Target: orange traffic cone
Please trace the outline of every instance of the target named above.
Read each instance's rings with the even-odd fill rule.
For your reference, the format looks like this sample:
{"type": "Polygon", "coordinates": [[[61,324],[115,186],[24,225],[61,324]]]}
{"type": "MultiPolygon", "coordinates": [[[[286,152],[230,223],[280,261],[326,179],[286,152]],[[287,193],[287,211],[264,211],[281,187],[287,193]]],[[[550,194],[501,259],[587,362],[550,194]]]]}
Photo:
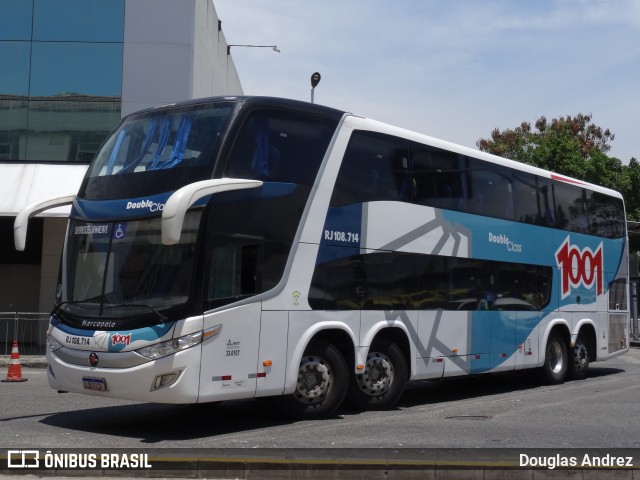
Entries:
{"type": "Polygon", "coordinates": [[[22,377],[21,368],[21,364],[19,358],[18,348],[18,344],[17,340],[14,340],[12,348],[7,376],[6,380],[0,380],[3,382],[23,382],[29,380],[22,377]]]}

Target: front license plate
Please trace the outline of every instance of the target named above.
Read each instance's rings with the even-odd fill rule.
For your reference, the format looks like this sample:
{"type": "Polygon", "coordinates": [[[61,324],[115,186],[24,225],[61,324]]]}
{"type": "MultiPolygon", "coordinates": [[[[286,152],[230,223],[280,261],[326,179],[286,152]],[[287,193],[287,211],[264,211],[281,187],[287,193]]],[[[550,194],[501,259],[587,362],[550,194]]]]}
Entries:
{"type": "Polygon", "coordinates": [[[83,377],[82,380],[84,389],[99,391],[107,391],[107,386],[106,379],[97,377],[83,377]]]}

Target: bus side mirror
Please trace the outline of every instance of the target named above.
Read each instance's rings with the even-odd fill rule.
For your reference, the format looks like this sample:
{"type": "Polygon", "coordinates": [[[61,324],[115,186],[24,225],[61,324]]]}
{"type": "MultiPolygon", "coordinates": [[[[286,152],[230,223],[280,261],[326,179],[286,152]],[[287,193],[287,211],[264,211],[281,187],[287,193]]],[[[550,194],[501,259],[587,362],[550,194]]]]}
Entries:
{"type": "Polygon", "coordinates": [[[167,201],[162,212],[161,228],[162,242],[165,245],[173,245],[178,243],[180,238],[186,211],[200,199],[206,196],[227,191],[255,188],[262,186],[262,181],[254,180],[227,178],[220,179],[211,179],[192,183],[181,188],[172,194],[167,201]]]}
{"type": "Polygon", "coordinates": [[[29,205],[22,209],[18,214],[14,222],[14,242],[16,250],[20,251],[24,251],[26,244],[26,239],[29,220],[34,216],[42,212],[53,208],[70,204],[75,200],[76,194],[71,195],[61,196],[44,199],[29,205]]]}

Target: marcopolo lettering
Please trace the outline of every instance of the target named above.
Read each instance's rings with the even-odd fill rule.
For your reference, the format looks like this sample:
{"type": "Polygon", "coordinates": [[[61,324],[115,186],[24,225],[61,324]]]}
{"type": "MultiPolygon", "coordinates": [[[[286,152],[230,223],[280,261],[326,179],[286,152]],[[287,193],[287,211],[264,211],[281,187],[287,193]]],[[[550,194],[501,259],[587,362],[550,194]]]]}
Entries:
{"type": "Polygon", "coordinates": [[[81,324],[82,327],[103,328],[113,328],[117,326],[116,322],[112,321],[99,321],[83,320],[81,324]]]}
{"type": "Polygon", "coordinates": [[[164,207],[164,204],[155,202],[151,200],[147,199],[148,200],[143,200],[138,202],[134,202],[128,201],[126,205],[126,210],[135,209],[147,209],[151,212],[155,212],[162,211],[164,207]]]}

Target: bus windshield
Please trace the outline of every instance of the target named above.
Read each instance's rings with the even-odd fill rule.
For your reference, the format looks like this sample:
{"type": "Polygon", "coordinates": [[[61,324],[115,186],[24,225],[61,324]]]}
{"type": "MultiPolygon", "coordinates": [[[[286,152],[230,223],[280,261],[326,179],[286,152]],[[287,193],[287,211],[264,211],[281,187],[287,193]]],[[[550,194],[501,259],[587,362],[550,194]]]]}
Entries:
{"type": "Polygon", "coordinates": [[[162,247],[159,217],[133,221],[91,223],[72,220],[69,227],[68,251],[75,254],[66,256],[63,280],[64,297],[60,309],[66,313],[83,317],[104,317],[119,318],[147,316],[155,323],[160,323],[169,310],[187,303],[190,295],[195,261],[197,230],[202,210],[190,210],[186,217],[180,243],[170,248],[162,247]]]}
{"type": "Polygon", "coordinates": [[[133,191],[144,196],[174,190],[184,185],[211,177],[216,151],[230,114],[235,106],[231,103],[218,102],[209,104],[150,111],[129,117],[109,137],[94,160],[81,187],[79,197],[90,199],[109,199],[126,197],[133,191]]]}
{"type": "Polygon", "coordinates": [[[150,110],[127,118],[105,143],[89,169],[74,205],[67,238],[57,310],[65,322],[81,326],[84,319],[114,319],[114,328],[133,328],[175,320],[267,291],[280,281],[303,212],[321,164],[342,113],[322,109],[316,114],[261,104],[240,108],[237,101],[227,99],[150,110]],[[187,210],[178,245],[162,244],[162,211],[173,193],[186,185],[211,178],[258,179],[264,186],[250,190],[216,194],[187,210]]]}

